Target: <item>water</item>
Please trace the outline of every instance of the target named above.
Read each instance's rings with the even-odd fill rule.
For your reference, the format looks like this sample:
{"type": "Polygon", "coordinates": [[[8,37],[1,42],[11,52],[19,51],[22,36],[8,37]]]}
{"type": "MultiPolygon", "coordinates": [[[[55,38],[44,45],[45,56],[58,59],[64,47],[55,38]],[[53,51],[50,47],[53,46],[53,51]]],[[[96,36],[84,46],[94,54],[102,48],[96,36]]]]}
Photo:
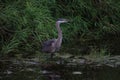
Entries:
{"type": "Polygon", "coordinates": [[[32,61],[32,64],[27,65],[20,63],[11,63],[8,61],[9,62],[5,62],[1,64],[0,69],[1,67],[0,72],[0,80],[120,80],[120,70],[119,66],[118,68],[113,68],[105,66],[99,67],[92,67],[89,65],[82,66],[80,65],[72,65],[58,64],[52,63],[39,65],[38,63],[33,63],[32,61]]]}

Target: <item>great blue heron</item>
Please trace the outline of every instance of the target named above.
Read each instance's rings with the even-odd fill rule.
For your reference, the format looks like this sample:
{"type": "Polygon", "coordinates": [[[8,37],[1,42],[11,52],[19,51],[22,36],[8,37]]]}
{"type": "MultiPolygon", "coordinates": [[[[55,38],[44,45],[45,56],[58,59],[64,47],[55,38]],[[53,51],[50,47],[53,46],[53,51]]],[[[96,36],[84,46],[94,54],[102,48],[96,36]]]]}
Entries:
{"type": "Polygon", "coordinates": [[[56,39],[51,39],[47,41],[45,41],[42,45],[42,51],[44,52],[51,53],[51,58],[54,54],[54,52],[59,51],[59,50],[61,46],[63,36],[62,35],[62,31],[60,27],[60,24],[63,23],[67,23],[69,21],[66,19],[60,19],[56,21],[56,26],[58,33],[58,38],[56,39]]]}

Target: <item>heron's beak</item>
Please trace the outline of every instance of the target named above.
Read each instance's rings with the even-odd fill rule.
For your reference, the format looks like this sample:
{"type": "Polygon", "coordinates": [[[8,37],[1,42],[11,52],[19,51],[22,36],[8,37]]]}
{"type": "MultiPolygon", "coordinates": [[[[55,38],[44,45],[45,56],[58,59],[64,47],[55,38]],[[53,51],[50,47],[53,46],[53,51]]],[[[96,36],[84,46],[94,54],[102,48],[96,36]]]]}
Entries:
{"type": "Polygon", "coordinates": [[[66,24],[68,22],[70,21],[67,19],[64,20],[66,24]]]}
{"type": "Polygon", "coordinates": [[[67,19],[66,21],[68,22],[71,21],[67,19]]]}
{"type": "Polygon", "coordinates": [[[68,22],[72,22],[72,20],[67,19],[66,21],[68,22]]]}

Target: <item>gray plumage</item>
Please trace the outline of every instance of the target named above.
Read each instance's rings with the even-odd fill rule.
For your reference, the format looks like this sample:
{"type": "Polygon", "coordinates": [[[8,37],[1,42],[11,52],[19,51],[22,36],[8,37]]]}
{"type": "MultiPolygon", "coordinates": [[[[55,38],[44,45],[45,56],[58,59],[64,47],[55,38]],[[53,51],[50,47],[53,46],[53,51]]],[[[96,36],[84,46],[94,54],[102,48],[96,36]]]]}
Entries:
{"type": "Polygon", "coordinates": [[[61,22],[62,23],[65,23],[69,21],[66,19],[60,19],[56,21],[56,28],[58,32],[58,38],[56,39],[51,39],[47,41],[45,41],[42,45],[42,51],[45,52],[49,53],[53,53],[57,51],[59,51],[60,47],[61,47],[62,39],[62,31],[60,27],[61,22]]]}

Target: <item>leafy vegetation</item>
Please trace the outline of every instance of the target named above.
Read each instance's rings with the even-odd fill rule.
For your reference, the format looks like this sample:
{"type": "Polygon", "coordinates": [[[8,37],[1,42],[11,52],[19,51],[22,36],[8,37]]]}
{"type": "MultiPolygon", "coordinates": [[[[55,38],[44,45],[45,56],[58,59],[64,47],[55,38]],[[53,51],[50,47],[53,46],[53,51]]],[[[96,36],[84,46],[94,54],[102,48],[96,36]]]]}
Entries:
{"type": "Polygon", "coordinates": [[[88,1],[80,0],[49,0],[51,1],[45,0],[23,0],[25,1],[17,0],[1,0],[0,3],[0,55],[3,56],[16,53],[22,54],[24,55],[33,54],[37,52],[40,52],[41,46],[41,44],[43,41],[53,37],[57,37],[57,32],[54,26],[55,21],[59,18],[66,18],[71,20],[72,22],[68,24],[64,24],[62,28],[64,37],[63,41],[64,47],[68,47],[68,49],[70,49],[77,45],[78,49],[81,45],[83,46],[92,47],[93,48],[101,50],[101,47],[108,47],[105,49],[105,53],[107,49],[109,54],[109,52],[111,52],[115,54],[115,53],[119,52],[120,37],[119,32],[120,34],[120,1],[118,0],[86,0],[88,1]],[[72,44],[68,44],[71,43],[72,41],[72,44]]]}

